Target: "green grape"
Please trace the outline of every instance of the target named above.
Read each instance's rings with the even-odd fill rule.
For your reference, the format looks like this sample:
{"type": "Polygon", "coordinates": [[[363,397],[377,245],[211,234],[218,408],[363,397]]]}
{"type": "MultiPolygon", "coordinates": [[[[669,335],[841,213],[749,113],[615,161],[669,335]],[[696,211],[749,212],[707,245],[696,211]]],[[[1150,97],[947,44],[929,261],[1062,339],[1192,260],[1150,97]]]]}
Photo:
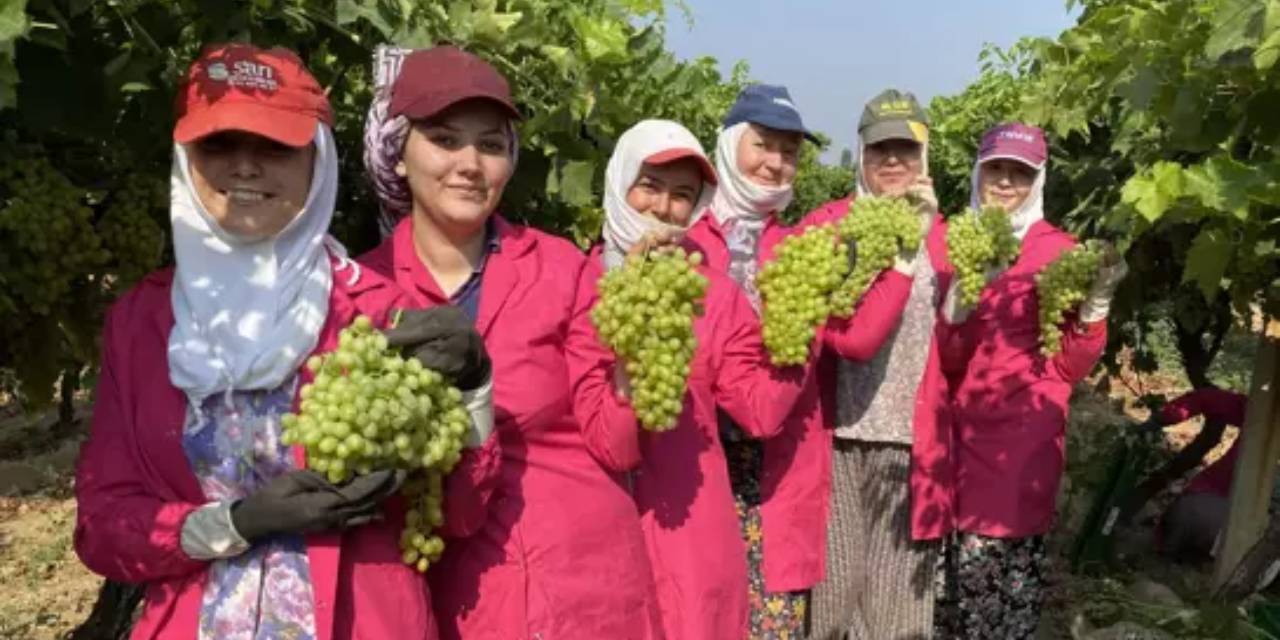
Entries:
{"type": "Polygon", "coordinates": [[[919,248],[921,233],[919,218],[914,207],[903,197],[860,197],[853,200],[846,215],[839,221],[838,232],[843,241],[856,243],[856,260],[850,273],[833,295],[833,315],[846,318],[852,315],[856,302],[864,295],[878,275],[884,270],[892,267],[897,256],[904,250],[914,251],[919,248]]]}
{"type": "Polygon", "coordinates": [[[107,206],[97,226],[103,245],[113,258],[114,286],[118,289],[126,289],[161,264],[166,244],[165,228],[158,221],[164,219],[169,207],[168,186],[165,180],[149,174],[137,173],[125,179],[122,186],[110,195],[107,206]]]}
{"type": "Polygon", "coordinates": [[[847,246],[839,241],[835,224],[811,226],[800,234],[788,236],[777,247],[774,258],[761,269],[756,281],[762,300],[762,336],[773,363],[784,366],[804,363],[808,358],[811,343],[818,329],[833,312],[832,295],[849,271],[847,246]]]}
{"type": "Polygon", "coordinates": [[[86,282],[108,258],[93,227],[94,212],[89,206],[90,194],[72,182],[56,168],[39,146],[17,150],[11,148],[0,154],[0,275],[0,299],[32,316],[48,316],[69,302],[74,285],[86,282]]]}
{"type": "Polygon", "coordinates": [[[968,307],[978,303],[982,290],[987,286],[986,273],[989,268],[1006,266],[1016,258],[1020,245],[1013,232],[1009,216],[1004,209],[997,207],[983,207],[980,212],[969,209],[949,221],[946,240],[949,259],[955,266],[960,285],[961,302],[968,307]]]}
{"type": "Polygon", "coordinates": [[[661,432],[674,427],[683,409],[689,369],[697,344],[693,326],[695,318],[701,315],[707,284],[707,279],[695,270],[702,260],[701,254],[688,254],[682,249],[652,251],[645,256],[629,256],[621,267],[610,270],[599,280],[600,299],[591,312],[592,321],[603,342],[624,361],[631,386],[631,401],[639,423],[647,430],[661,432]]]}
{"type": "Polygon", "coordinates": [[[440,373],[424,368],[415,358],[404,359],[375,328],[368,317],[360,316],[340,333],[337,350],[307,359],[306,368],[315,377],[299,391],[299,413],[282,416],[282,443],[304,446],[308,467],[325,474],[335,484],[376,469],[403,469],[411,473],[402,490],[415,517],[407,518],[401,541],[404,562],[425,571],[444,549],[443,540],[435,533],[442,523],[443,478],[460,459],[470,419],[462,403],[461,391],[449,385],[440,373]]]}
{"type": "Polygon", "coordinates": [[[1066,251],[1036,275],[1036,286],[1038,301],[1038,315],[1041,334],[1042,352],[1045,356],[1051,356],[1061,351],[1062,333],[1060,326],[1064,321],[1066,313],[1083,301],[1096,275],[1101,257],[1101,252],[1095,242],[1090,241],[1066,251]]]}

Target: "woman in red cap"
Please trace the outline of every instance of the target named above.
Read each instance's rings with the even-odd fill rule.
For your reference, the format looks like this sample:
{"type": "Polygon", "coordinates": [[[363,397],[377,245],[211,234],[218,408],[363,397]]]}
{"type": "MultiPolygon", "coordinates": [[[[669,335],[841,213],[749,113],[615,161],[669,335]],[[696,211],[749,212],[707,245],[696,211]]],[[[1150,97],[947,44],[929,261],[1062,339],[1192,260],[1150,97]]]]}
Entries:
{"type": "Polygon", "coordinates": [[[971,199],[973,207],[995,205],[1007,210],[1021,247],[1015,262],[991,280],[974,308],[965,308],[959,303],[957,281],[951,284],[943,306],[942,359],[951,391],[956,487],[956,534],[945,544],[944,585],[936,618],[939,638],[1031,638],[1037,629],[1044,587],[1045,535],[1051,527],[1064,460],[1064,430],[1072,387],[1092,371],[1105,345],[1109,301],[1128,269],[1118,255],[1110,254],[1103,260],[1086,299],[1064,324],[1061,350],[1048,358],[1041,353],[1036,274],[1077,243],[1074,238],[1043,219],[1043,195],[1048,150],[1042,130],[1022,124],[1003,124],[984,134],[974,170],[971,199]]]}
{"type": "MultiPolygon", "coordinates": [[[[697,346],[690,364],[683,411],[670,431],[642,432],[630,404],[625,364],[601,344],[589,314],[597,300],[596,283],[606,270],[621,265],[626,255],[650,250],[653,240],[675,242],[713,199],[718,179],[696,138],[685,127],[670,121],[646,120],[621,135],[606,170],[604,242],[589,257],[569,348],[575,403],[589,449],[606,468],[628,473],[652,562],[666,637],[696,640],[748,637],[747,563],[718,427],[718,411],[731,415],[744,431],[759,439],[776,435],[805,385],[812,366],[776,369],[768,363],[756,314],[735,282],[704,265],[698,269],[709,281],[702,314],[693,323],[697,346]]],[[[698,252],[696,245],[685,244],[687,251],[698,252]]]]}
{"type": "Polygon", "coordinates": [[[513,638],[653,638],[662,636],[651,572],[637,514],[621,474],[604,470],[589,453],[573,410],[566,353],[585,257],[567,240],[509,223],[495,210],[515,167],[518,144],[513,125],[518,118],[505,79],[483,60],[455,48],[442,46],[405,55],[389,91],[382,91],[370,110],[365,161],[386,213],[399,219],[389,238],[362,261],[407,289],[420,306],[456,305],[472,317],[493,358],[493,406],[502,457],[490,479],[487,501],[446,505],[446,518],[468,535],[449,538],[442,560],[429,571],[442,638],[509,640],[513,638]]]}
{"type": "MultiPolygon", "coordinates": [[[[332,113],[322,89],[292,52],[235,44],[209,47],[191,67],[179,96],[171,186],[171,217],[176,267],[154,272],[118,301],[107,314],[92,429],[77,466],[75,549],[87,566],[110,579],[146,585],[145,605],[132,637],[224,640],[388,638],[437,638],[425,579],[399,560],[403,509],[393,498],[384,518],[376,518],[382,502],[397,490],[401,474],[380,470],[335,487],[317,473],[302,470],[302,451],[281,444],[281,416],[292,410],[308,356],[335,348],[338,332],[361,313],[381,323],[392,306],[409,304],[394,284],[349,262],[341,245],[327,235],[337,193],[338,159],[331,131],[332,113]]],[[[412,317],[434,321],[440,346],[416,349],[424,364],[462,380],[483,377],[487,355],[470,325],[420,313],[412,317]]]]}

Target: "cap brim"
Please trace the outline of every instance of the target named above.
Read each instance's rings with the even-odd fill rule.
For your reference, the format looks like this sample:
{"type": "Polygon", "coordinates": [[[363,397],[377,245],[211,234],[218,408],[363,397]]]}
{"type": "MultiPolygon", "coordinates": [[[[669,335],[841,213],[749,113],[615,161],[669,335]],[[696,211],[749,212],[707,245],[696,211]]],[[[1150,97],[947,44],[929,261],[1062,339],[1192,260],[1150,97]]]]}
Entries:
{"type": "Polygon", "coordinates": [[[174,141],[180,144],[187,144],[222,131],[243,131],[259,135],[291,147],[302,147],[314,140],[318,119],[314,116],[248,102],[224,102],[185,116],[179,120],[174,129],[174,141]]]}
{"type": "Polygon", "coordinates": [[[676,148],[662,151],[648,156],[645,160],[645,164],[662,165],[688,158],[696,160],[706,182],[718,186],[718,178],[714,169],[706,157],[691,149],[676,148]]]}
{"type": "Polygon", "coordinates": [[[804,138],[816,144],[822,143],[815,134],[806,129],[800,128],[796,128],[792,123],[779,121],[775,121],[766,117],[758,117],[756,118],[748,118],[743,121],[753,124],[760,125],[778,131],[801,134],[804,138]]]}
{"type": "Polygon", "coordinates": [[[887,140],[898,139],[911,141],[922,145],[927,141],[921,138],[905,119],[874,123],[859,133],[863,144],[870,145],[887,140]]]}
{"type": "Polygon", "coordinates": [[[390,115],[403,115],[412,120],[418,120],[430,118],[457,104],[468,100],[479,99],[487,100],[497,104],[514,120],[521,121],[523,117],[513,104],[506,97],[486,92],[478,91],[476,92],[456,94],[444,100],[438,100],[431,96],[424,97],[415,102],[408,105],[396,113],[390,115]]]}
{"type": "Polygon", "coordinates": [[[1045,165],[1044,161],[1037,163],[1020,156],[1006,153],[1007,154],[994,154],[979,158],[978,163],[979,165],[996,160],[1010,160],[1018,162],[1031,168],[1037,171],[1041,170],[1045,165]]]}

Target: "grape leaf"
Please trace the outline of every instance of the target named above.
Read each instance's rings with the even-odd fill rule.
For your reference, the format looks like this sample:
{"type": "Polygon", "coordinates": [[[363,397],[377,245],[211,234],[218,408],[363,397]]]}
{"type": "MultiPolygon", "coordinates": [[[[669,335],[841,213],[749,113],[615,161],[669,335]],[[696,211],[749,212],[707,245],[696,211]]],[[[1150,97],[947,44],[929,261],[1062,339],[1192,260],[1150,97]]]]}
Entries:
{"type": "Polygon", "coordinates": [[[1149,173],[1135,175],[1127,181],[1122,189],[1122,198],[1125,203],[1133,205],[1148,222],[1155,223],[1169,208],[1171,204],[1183,195],[1184,183],[1182,167],[1176,163],[1164,161],[1156,164],[1149,173]]]}
{"type": "Polygon", "coordinates": [[[1265,5],[1257,0],[1216,0],[1212,19],[1210,25],[1212,30],[1204,48],[1205,54],[1212,60],[1219,60],[1228,53],[1256,46],[1262,30],[1265,5]]]}
{"type": "Polygon", "coordinates": [[[0,0],[0,47],[9,44],[26,33],[28,22],[25,10],[27,0],[0,0]]]}
{"type": "Polygon", "coordinates": [[[1212,302],[1216,296],[1232,256],[1232,244],[1223,230],[1210,226],[1205,226],[1193,241],[1188,253],[1183,275],[1183,282],[1196,283],[1207,302],[1212,302]]]}
{"type": "Polygon", "coordinates": [[[592,189],[595,171],[595,164],[589,161],[575,161],[566,162],[560,173],[560,191],[565,202],[571,205],[582,207],[588,206],[596,201],[592,189]]]}

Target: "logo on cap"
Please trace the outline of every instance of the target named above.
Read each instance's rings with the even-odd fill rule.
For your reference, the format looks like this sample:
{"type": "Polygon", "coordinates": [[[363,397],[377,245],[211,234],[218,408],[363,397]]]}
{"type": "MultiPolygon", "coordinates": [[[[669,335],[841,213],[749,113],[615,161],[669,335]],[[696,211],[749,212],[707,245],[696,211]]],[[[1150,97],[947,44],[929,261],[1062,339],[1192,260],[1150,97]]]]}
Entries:
{"type": "Polygon", "coordinates": [[[774,97],[772,100],[773,103],[787,108],[793,111],[798,111],[795,105],[789,100],[785,98],[779,97],[774,97]]]}
{"type": "Polygon", "coordinates": [[[269,65],[246,60],[240,60],[233,63],[229,70],[225,62],[213,62],[206,68],[206,75],[210,81],[226,83],[232,87],[244,90],[257,90],[271,92],[277,91],[279,87],[274,68],[269,65]]]}
{"type": "Polygon", "coordinates": [[[879,111],[881,115],[910,115],[912,112],[912,106],[910,102],[906,100],[891,100],[883,102],[879,106],[879,111]]]}
{"type": "Polygon", "coordinates": [[[1036,137],[1030,133],[1022,131],[1012,130],[1002,130],[997,134],[999,138],[1017,140],[1028,143],[1036,143],[1036,137]]]}

